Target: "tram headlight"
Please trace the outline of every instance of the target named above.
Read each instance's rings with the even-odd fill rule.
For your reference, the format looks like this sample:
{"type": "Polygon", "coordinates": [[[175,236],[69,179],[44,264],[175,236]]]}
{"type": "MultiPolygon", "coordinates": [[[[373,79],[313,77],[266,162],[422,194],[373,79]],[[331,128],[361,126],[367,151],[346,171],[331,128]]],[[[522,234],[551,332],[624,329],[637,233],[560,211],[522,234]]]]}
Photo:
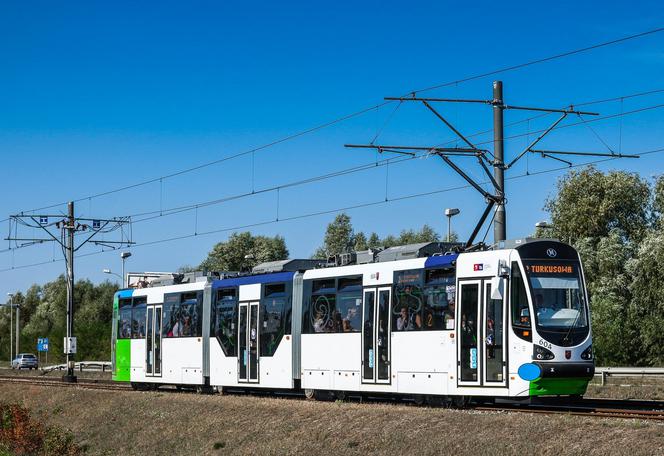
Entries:
{"type": "Polygon", "coordinates": [[[584,350],[580,356],[582,359],[587,360],[592,360],[593,358],[593,354],[592,345],[590,345],[584,350]]]}
{"type": "Polygon", "coordinates": [[[555,355],[549,350],[541,346],[535,344],[534,348],[533,359],[538,360],[549,360],[554,359],[555,355]]]}

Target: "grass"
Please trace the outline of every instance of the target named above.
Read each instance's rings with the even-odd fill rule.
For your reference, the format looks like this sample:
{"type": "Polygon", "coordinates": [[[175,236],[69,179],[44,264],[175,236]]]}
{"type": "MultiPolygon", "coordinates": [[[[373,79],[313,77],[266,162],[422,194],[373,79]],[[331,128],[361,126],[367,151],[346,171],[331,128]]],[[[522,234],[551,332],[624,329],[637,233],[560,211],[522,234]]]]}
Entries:
{"type": "Polygon", "coordinates": [[[0,400],[21,403],[50,425],[66,428],[72,432],[78,444],[87,448],[87,454],[167,454],[171,455],[210,454],[283,454],[287,453],[400,454],[526,454],[537,453],[547,455],[572,454],[654,454],[664,441],[664,425],[657,422],[591,418],[563,415],[550,415],[434,409],[400,404],[339,402],[315,402],[293,399],[238,395],[219,395],[207,396],[185,393],[124,392],[2,384],[0,400]]]}
{"type": "Polygon", "coordinates": [[[664,400],[664,382],[661,378],[642,376],[644,377],[608,377],[605,387],[601,385],[601,380],[596,378],[589,385],[586,396],[590,397],[616,399],[664,400]]]}

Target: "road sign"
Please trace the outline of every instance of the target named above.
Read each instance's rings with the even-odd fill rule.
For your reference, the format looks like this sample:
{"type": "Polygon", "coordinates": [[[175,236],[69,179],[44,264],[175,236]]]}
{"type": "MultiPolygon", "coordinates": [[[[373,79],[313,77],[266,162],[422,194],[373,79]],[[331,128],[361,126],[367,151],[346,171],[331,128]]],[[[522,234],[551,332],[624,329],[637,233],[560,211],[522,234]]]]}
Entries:
{"type": "Polygon", "coordinates": [[[47,338],[38,338],[37,348],[38,352],[48,352],[49,350],[49,339],[47,338]]]}

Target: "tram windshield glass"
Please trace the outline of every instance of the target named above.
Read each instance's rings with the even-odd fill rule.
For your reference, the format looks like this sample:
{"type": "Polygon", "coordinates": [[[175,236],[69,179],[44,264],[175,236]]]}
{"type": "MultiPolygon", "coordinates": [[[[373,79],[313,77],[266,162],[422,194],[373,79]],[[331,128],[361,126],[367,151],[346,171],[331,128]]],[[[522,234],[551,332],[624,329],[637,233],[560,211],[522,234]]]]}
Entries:
{"type": "Polygon", "coordinates": [[[525,263],[526,273],[530,282],[536,325],[541,328],[558,329],[576,329],[587,328],[588,324],[586,304],[579,263],[571,262],[532,261],[525,263]]]}

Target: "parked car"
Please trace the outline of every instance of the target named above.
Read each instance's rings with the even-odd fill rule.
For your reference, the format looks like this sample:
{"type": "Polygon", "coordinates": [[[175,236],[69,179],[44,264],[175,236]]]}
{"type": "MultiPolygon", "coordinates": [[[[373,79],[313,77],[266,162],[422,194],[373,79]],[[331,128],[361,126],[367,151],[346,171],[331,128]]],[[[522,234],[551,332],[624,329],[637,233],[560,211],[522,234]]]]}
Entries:
{"type": "Polygon", "coordinates": [[[37,357],[33,354],[27,353],[17,354],[17,357],[13,360],[11,365],[12,369],[38,369],[38,361],[37,357]]]}

